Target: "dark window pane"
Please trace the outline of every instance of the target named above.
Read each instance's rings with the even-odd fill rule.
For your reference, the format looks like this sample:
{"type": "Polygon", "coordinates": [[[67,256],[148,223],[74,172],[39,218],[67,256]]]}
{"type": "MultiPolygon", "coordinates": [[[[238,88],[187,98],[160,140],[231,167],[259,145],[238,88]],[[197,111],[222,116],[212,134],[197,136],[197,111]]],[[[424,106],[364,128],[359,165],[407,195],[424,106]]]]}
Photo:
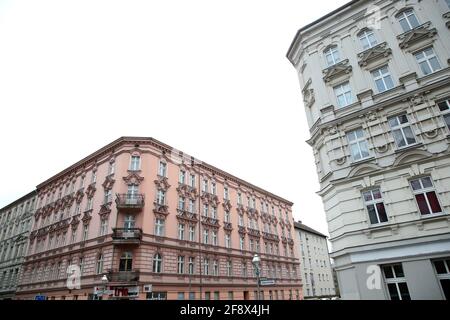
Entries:
{"type": "Polygon", "coordinates": [[[433,186],[432,182],[430,177],[425,177],[421,179],[422,183],[424,188],[432,188],[433,186]]]}
{"type": "Polygon", "coordinates": [[[411,181],[411,185],[413,189],[414,190],[419,190],[421,189],[421,185],[419,180],[413,180],[411,181]]]}
{"type": "Polygon", "coordinates": [[[394,277],[391,266],[387,266],[383,267],[383,269],[385,276],[387,279],[394,278],[394,277]]]}
{"type": "Polygon", "coordinates": [[[384,203],[378,203],[377,206],[377,208],[379,216],[380,222],[387,222],[388,220],[384,205],[384,203]]]}
{"type": "Polygon", "coordinates": [[[444,101],[438,104],[440,111],[445,111],[449,109],[449,107],[447,103],[447,101],[444,101]]]}
{"type": "Polygon", "coordinates": [[[404,277],[404,273],[403,270],[402,265],[394,265],[393,268],[394,266],[395,277],[398,278],[404,277]]]}
{"type": "Polygon", "coordinates": [[[447,272],[446,270],[444,261],[440,260],[442,261],[435,261],[434,263],[436,270],[437,273],[440,274],[446,274],[447,272]]]}
{"type": "Polygon", "coordinates": [[[391,300],[400,300],[397,289],[396,284],[392,283],[390,284],[388,284],[388,289],[390,296],[391,300]]]}
{"type": "Polygon", "coordinates": [[[444,119],[448,128],[450,129],[450,114],[448,114],[444,116],[444,119]]]}
{"type": "Polygon", "coordinates": [[[435,192],[433,191],[431,192],[427,192],[427,197],[431,207],[432,212],[434,213],[438,213],[442,212],[440,205],[435,192]]]}
{"type": "Polygon", "coordinates": [[[420,211],[422,215],[430,214],[430,212],[427,204],[425,199],[425,195],[423,194],[417,194],[416,196],[416,200],[419,207],[420,211]]]}
{"type": "Polygon", "coordinates": [[[450,300],[450,279],[442,279],[441,281],[440,279],[441,286],[445,296],[446,300],[450,300]]]}
{"type": "Polygon", "coordinates": [[[378,220],[376,212],[374,205],[371,205],[367,206],[367,207],[371,224],[377,224],[378,222],[378,220]]]}
{"type": "Polygon", "coordinates": [[[409,293],[409,291],[406,283],[398,283],[402,300],[411,300],[409,293]]]}

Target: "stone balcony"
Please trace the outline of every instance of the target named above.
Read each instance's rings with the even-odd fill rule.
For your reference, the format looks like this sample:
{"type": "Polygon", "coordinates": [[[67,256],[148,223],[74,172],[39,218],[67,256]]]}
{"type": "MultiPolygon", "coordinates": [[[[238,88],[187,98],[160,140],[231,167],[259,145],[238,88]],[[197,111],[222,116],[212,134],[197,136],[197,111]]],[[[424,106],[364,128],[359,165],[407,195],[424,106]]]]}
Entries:
{"type": "Polygon", "coordinates": [[[121,271],[117,270],[109,270],[108,273],[107,278],[108,276],[109,283],[119,283],[124,284],[135,283],[139,281],[140,275],[140,271],[138,270],[121,271]]]}
{"type": "Polygon", "coordinates": [[[140,244],[142,239],[142,229],[138,228],[113,228],[113,232],[112,237],[114,245],[115,244],[140,244]]]}
{"type": "Polygon", "coordinates": [[[117,194],[116,197],[116,206],[118,210],[127,210],[127,212],[132,211],[139,211],[143,209],[145,203],[144,200],[144,195],[142,194],[130,195],[132,194],[117,194]]]}

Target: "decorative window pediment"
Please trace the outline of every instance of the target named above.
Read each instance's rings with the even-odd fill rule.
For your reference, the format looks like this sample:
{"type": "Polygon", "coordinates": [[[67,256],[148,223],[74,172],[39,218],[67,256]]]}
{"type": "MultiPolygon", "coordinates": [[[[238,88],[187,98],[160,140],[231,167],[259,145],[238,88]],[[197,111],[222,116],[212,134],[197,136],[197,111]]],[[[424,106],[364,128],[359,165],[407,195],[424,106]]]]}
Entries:
{"type": "Polygon", "coordinates": [[[158,179],[154,180],[154,184],[155,183],[158,190],[162,190],[166,191],[170,188],[170,184],[168,183],[168,179],[167,177],[159,176],[158,175],[158,179]]]}
{"type": "Polygon", "coordinates": [[[115,182],[115,180],[112,175],[108,175],[105,179],[105,180],[102,185],[103,186],[105,190],[111,190],[115,182]]]}
{"type": "Polygon", "coordinates": [[[359,64],[362,68],[373,62],[387,57],[392,54],[392,49],[389,48],[387,43],[385,42],[374,47],[364,51],[358,54],[359,64]]]}
{"type": "Polygon", "coordinates": [[[409,47],[414,44],[433,37],[437,34],[436,28],[431,28],[431,22],[427,22],[410,31],[399,35],[397,38],[398,39],[400,48],[404,49],[409,47]]]}
{"type": "Polygon", "coordinates": [[[96,190],[95,184],[90,184],[87,188],[85,192],[88,198],[94,197],[93,196],[96,190]]]}
{"type": "Polygon", "coordinates": [[[447,19],[446,23],[446,25],[450,30],[450,12],[448,12],[444,14],[443,17],[446,21],[447,19]]]}
{"type": "Polygon", "coordinates": [[[352,67],[353,66],[349,65],[349,60],[347,59],[327,68],[322,71],[324,76],[323,80],[327,83],[344,75],[349,75],[352,71],[352,67]]]}
{"type": "Polygon", "coordinates": [[[84,195],[84,188],[82,188],[78,190],[75,195],[75,200],[78,204],[81,203],[82,200],[84,195]]]}
{"type": "Polygon", "coordinates": [[[107,204],[102,204],[98,213],[101,217],[103,217],[109,215],[111,211],[111,203],[105,203],[107,204]]]}
{"type": "Polygon", "coordinates": [[[139,185],[144,179],[144,177],[142,177],[136,172],[131,172],[127,175],[129,176],[123,177],[123,179],[127,185],[139,185]]]}

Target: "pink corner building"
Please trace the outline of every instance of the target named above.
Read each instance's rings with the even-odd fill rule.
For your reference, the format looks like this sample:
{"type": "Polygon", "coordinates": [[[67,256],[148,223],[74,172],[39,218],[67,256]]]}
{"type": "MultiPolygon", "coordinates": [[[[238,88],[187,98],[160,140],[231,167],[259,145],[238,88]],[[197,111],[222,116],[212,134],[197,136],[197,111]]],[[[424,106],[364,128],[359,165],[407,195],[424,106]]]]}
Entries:
{"type": "Polygon", "coordinates": [[[258,298],[257,277],[252,260],[256,253],[260,259],[260,299],[295,300],[303,298],[298,255],[298,241],[294,234],[292,203],[284,199],[190,156],[152,138],[122,137],[95,152],[37,186],[37,204],[24,263],[22,267],[16,294],[16,299],[34,299],[38,295],[50,300],[123,299],[189,299],[252,300],[258,298]]]}

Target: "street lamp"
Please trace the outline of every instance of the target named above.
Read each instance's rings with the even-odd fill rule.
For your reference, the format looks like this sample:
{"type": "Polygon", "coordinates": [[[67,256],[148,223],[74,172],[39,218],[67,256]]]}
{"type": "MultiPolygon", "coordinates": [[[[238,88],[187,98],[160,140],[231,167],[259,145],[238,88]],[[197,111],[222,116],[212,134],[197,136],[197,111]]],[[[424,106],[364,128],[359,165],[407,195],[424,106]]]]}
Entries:
{"type": "Polygon", "coordinates": [[[252,264],[254,265],[257,278],[257,299],[260,300],[260,264],[261,260],[259,256],[256,254],[255,254],[252,260],[252,264]]]}
{"type": "Polygon", "coordinates": [[[104,295],[106,290],[108,281],[109,281],[107,276],[105,275],[107,274],[104,274],[101,279],[101,281],[103,285],[102,296],[104,295]]]}

